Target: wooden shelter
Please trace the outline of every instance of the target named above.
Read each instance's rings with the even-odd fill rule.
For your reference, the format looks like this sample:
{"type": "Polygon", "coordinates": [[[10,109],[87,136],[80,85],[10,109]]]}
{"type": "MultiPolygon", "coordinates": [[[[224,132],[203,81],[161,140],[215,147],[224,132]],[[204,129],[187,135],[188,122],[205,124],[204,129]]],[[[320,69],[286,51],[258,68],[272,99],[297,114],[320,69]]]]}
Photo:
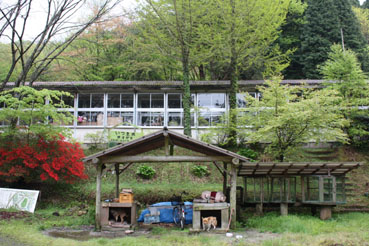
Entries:
{"type": "Polygon", "coordinates": [[[303,205],[312,207],[313,211],[320,206],[320,215],[321,219],[327,219],[331,217],[331,213],[332,207],[346,202],[345,189],[345,175],[352,170],[359,167],[362,164],[358,162],[335,162],[320,163],[316,162],[300,163],[259,163],[241,163],[238,168],[238,176],[244,177],[243,203],[248,205],[255,204],[259,213],[262,213],[263,204],[280,204],[282,216],[288,214],[288,204],[295,204],[297,201],[297,191],[299,191],[301,200],[299,202],[303,205]]]}
{"type": "Polygon", "coordinates": [[[134,163],[151,162],[158,162],[162,163],[173,162],[212,162],[223,175],[224,179],[223,187],[225,193],[228,174],[230,177],[230,209],[232,212],[232,222],[231,226],[234,226],[236,221],[236,198],[237,176],[237,171],[241,163],[248,163],[249,159],[232,152],[210,144],[202,142],[181,134],[171,131],[164,127],[164,129],[123,144],[114,147],[89,156],[84,159],[84,162],[89,162],[94,164],[97,170],[96,195],[96,229],[101,231],[101,178],[103,169],[107,165],[115,165],[116,175],[116,196],[119,192],[119,174],[121,173],[134,163]],[[189,156],[177,156],[173,155],[173,146],[177,146],[191,150],[198,154],[189,156]],[[144,155],[147,152],[164,147],[165,154],[161,156],[144,155]],[[229,171],[227,168],[228,164],[230,167],[229,171]]]}

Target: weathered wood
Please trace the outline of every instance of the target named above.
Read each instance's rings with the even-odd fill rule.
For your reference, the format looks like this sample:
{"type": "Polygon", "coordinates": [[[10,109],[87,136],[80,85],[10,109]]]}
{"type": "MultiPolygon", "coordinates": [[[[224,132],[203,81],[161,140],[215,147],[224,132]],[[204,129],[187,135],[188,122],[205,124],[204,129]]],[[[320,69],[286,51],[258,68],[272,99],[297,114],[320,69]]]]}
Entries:
{"type": "Polygon", "coordinates": [[[332,200],[334,203],[338,200],[336,198],[337,192],[336,193],[337,188],[336,179],[335,177],[332,177],[332,183],[333,181],[332,188],[332,192],[333,192],[332,196],[332,200]]]}
{"type": "Polygon", "coordinates": [[[127,164],[122,168],[120,169],[119,174],[123,173],[124,171],[130,167],[133,163],[129,163],[127,164]]]}
{"type": "Polygon", "coordinates": [[[223,163],[223,169],[224,167],[223,176],[223,194],[226,194],[227,192],[227,171],[228,165],[227,163],[223,163]]]}
{"type": "Polygon", "coordinates": [[[306,198],[305,197],[305,185],[304,181],[305,183],[305,178],[303,177],[301,177],[301,198],[302,202],[305,202],[306,198]]]}
{"type": "Polygon", "coordinates": [[[115,165],[115,173],[116,177],[115,182],[115,197],[118,198],[119,196],[119,176],[120,172],[119,169],[119,165],[117,162],[115,165]]]}
{"type": "Polygon", "coordinates": [[[307,199],[309,202],[310,198],[310,177],[305,178],[307,179],[307,184],[306,182],[307,186],[307,199]]]}
{"type": "Polygon", "coordinates": [[[95,218],[95,227],[96,231],[101,231],[101,183],[102,167],[102,163],[97,163],[96,170],[97,170],[96,179],[96,199],[95,218]]]}
{"type": "Polygon", "coordinates": [[[256,213],[256,214],[261,215],[263,215],[263,207],[262,203],[258,203],[255,205],[256,213]]]}
{"type": "Polygon", "coordinates": [[[98,164],[100,162],[99,158],[93,158],[92,161],[93,164],[98,164]]]}
{"type": "Polygon", "coordinates": [[[288,203],[280,203],[280,210],[281,216],[287,216],[288,214],[288,203]]]}
{"type": "Polygon", "coordinates": [[[103,159],[104,163],[122,163],[133,162],[137,163],[144,162],[203,162],[224,161],[229,161],[231,157],[221,156],[110,156],[112,157],[107,157],[103,159]]]}
{"type": "Polygon", "coordinates": [[[247,179],[245,176],[243,179],[244,188],[243,191],[243,199],[242,203],[244,204],[247,200],[247,179]]]}
{"type": "Polygon", "coordinates": [[[232,158],[232,162],[234,165],[238,165],[240,162],[241,161],[237,158],[232,158]]]}
{"type": "Polygon", "coordinates": [[[236,228],[236,213],[237,201],[236,197],[237,193],[237,168],[235,165],[231,165],[231,173],[230,182],[230,209],[232,214],[231,223],[231,228],[234,229],[236,228]]]}
{"type": "Polygon", "coordinates": [[[319,200],[320,202],[324,202],[324,185],[323,181],[324,183],[323,177],[319,177],[319,200]]]}
{"type": "Polygon", "coordinates": [[[168,134],[165,135],[164,133],[164,141],[165,155],[168,156],[169,156],[170,153],[169,148],[169,139],[168,134]]]}
{"type": "Polygon", "coordinates": [[[332,214],[332,207],[330,206],[321,206],[320,213],[320,219],[322,220],[326,220],[331,218],[332,214]]]}

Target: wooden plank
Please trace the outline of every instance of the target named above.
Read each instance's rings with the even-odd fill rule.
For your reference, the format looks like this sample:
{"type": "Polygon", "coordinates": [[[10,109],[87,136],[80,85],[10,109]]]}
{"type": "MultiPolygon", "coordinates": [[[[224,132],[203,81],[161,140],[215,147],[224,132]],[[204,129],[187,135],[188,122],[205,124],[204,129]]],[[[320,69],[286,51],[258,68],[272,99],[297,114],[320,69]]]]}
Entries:
{"type": "Polygon", "coordinates": [[[102,165],[103,167],[102,163],[97,163],[96,166],[97,173],[96,176],[96,197],[95,220],[95,230],[97,231],[101,231],[101,183],[102,165]]]}
{"type": "Polygon", "coordinates": [[[305,179],[302,175],[300,181],[301,179],[301,197],[303,203],[305,200],[305,182],[304,184],[305,179]]]}
{"type": "Polygon", "coordinates": [[[230,195],[230,210],[232,215],[231,216],[231,228],[234,229],[236,228],[236,213],[237,201],[236,197],[237,191],[237,169],[236,165],[231,165],[231,170],[230,195]]]}
{"type": "Polygon", "coordinates": [[[336,191],[337,187],[336,182],[336,178],[334,177],[332,177],[332,182],[333,182],[332,186],[332,190],[333,194],[331,195],[333,195],[332,200],[335,204],[336,201],[336,193],[337,195],[336,191]]]}
{"type": "Polygon", "coordinates": [[[324,202],[324,188],[323,177],[319,177],[319,200],[320,202],[324,202]]]}
{"type": "Polygon", "coordinates": [[[124,171],[130,167],[133,163],[132,162],[127,164],[121,169],[120,170],[119,174],[123,173],[124,171]]]}
{"type": "Polygon", "coordinates": [[[167,133],[165,134],[164,135],[164,143],[165,155],[168,156],[170,155],[169,144],[169,138],[167,133]]]}
{"type": "Polygon", "coordinates": [[[242,200],[243,204],[247,201],[247,179],[245,176],[243,179],[244,188],[243,193],[244,193],[243,196],[243,202],[242,200]]]}
{"type": "Polygon", "coordinates": [[[119,163],[116,163],[115,166],[115,173],[116,177],[115,182],[115,197],[118,198],[119,198],[119,174],[120,174],[119,167],[119,163]]]}
{"type": "Polygon", "coordinates": [[[223,164],[224,171],[223,172],[223,194],[227,194],[227,169],[228,165],[225,161],[223,164]]]}
{"type": "Polygon", "coordinates": [[[133,162],[137,163],[144,162],[205,162],[224,161],[228,161],[232,158],[224,156],[110,156],[112,157],[108,157],[104,158],[103,162],[106,163],[122,163],[133,162]]]}

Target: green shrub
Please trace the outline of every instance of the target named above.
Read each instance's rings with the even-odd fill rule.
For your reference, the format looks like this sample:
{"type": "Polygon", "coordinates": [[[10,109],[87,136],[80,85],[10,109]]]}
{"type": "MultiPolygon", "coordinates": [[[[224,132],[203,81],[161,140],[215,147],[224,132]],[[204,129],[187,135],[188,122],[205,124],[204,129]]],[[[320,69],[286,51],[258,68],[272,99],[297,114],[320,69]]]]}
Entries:
{"type": "Polygon", "coordinates": [[[209,171],[207,166],[203,165],[197,165],[193,166],[191,170],[192,174],[196,176],[201,178],[205,176],[208,176],[209,175],[209,171]]]}
{"type": "Polygon", "coordinates": [[[155,176],[156,172],[155,169],[154,169],[150,166],[144,165],[142,165],[138,167],[136,173],[139,177],[146,179],[151,179],[155,176]]]}
{"type": "Polygon", "coordinates": [[[253,149],[245,148],[240,148],[238,152],[236,152],[240,155],[244,156],[253,160],[256,160],[258,156],[258,153],[252,150],[253,149]]]}

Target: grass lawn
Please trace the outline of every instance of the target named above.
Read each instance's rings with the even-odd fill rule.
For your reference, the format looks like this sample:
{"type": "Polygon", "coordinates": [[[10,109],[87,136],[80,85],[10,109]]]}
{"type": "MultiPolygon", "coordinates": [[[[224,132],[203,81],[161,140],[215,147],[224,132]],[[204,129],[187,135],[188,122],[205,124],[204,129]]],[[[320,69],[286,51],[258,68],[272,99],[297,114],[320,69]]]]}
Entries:
{"type": "MultiPolygon", "coordinates": [[[[188,245],[192,246],[201,245],[262,245],[267,246],[298,245],[320,245],[324,246],[345,245],[356,245],[361,246],[369,245],[369,213],[355,213],[335,214],[331,220],[325,221],[321,221],[319,218],[308,215],[290,215],[283,218],[276,213],[268,213],[261,217],[250,215],[245,216],[247,221],[240,224],[234,234],[244,235],[243,239],[228,238],[223,234],[212,234],[202,233],[198,235],[189,235],[188,230],[180,231],[176,228],[171,229],[158,227],[153,229],[149,234],[138,236],[128,236],[121,238],[97,238],[86,241],[78,241],[70,239],[49,237],[42,232],[47,229],[55,227],[67,227],[78,228],[82,225],[88,224],[91,220],[91,214],[80,216],[69,214],[69,210],[55,207],[50,207],[37,210],[34,215],[30,215],[15,219],[0,221],[0,235],[10,237],[27,245],[63,246],[86,245],[105,245],[109,246],[118,245],[188,245]],[[253,230],[263,232],[267,236],[274,232],[275,237],[270,238],[266,237],[266,240],[254,240],[252,236],[245,234],[247,230],[253,230]],[[61,216],[53,216],[52,214],[57,209],[61,216]]],[[[263,233],[259,234],[262,238],[263,233]]]]}

